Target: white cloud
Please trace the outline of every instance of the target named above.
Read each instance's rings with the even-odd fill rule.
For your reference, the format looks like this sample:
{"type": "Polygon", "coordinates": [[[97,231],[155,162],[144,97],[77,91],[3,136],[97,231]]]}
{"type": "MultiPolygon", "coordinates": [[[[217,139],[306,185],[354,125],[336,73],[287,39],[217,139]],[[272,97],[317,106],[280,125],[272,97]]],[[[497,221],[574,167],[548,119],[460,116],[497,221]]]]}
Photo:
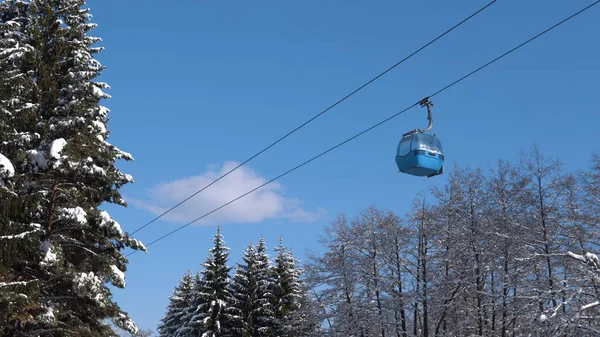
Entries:
{"type": "MultiPolygon", "coordinates": [[[[315,211],[309,211],[302,208],[302,201],[296,198],[290,198],[283,195],[281,185],[275,181],[267,185],[196,222],[199,225],[209,225],[229,223],[254,223],[266,220],[280,219],[298,222],[313,222],[321,218],[327,212],[322,208],[318,207],[315,211]]],[[[161,219],[171,222],[187,223],[269,181],[245,166],[242,166],[222,179],[165,215],[161,219]]],[[[137,207],[159,215],[229,171],[240,163],[227,161],[218,172],[214,166],[209,167],[206,172],[200,175],[160,184],[149,190],[149,200],[142,200],[127,198],[127,202],[137,207]]]]}

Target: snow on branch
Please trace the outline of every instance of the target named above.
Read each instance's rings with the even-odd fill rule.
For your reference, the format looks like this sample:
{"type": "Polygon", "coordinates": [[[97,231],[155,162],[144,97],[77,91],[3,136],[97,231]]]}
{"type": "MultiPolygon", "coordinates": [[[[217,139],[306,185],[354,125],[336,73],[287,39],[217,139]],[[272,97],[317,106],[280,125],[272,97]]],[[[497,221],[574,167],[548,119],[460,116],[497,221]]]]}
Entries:
{"type": "MultiPolygon", "coordinates": [[[[596,275],[593,275],[593,280],[591,280],[591,284],[597,282],[600,278],[599,273],[600,275],[600,260],[597,255],[592,253],[588,252],[582,255],[578,254],[568,251],[566,255],[574,259],[579,261],[584,264],[593,266],[596,275]]],[[[595,301],[581,306],[580,311],[583,311],[600,306],[600,299],[595,301]]]]}
{"type": "Polygon", "coordinates": [[[14,176],[15,172],[14,166],[10,160],[2,154],[0,152],[0,178],[10,178],[14,176]]]}
{"type": "Polygon", "coordinates": [[[581,311],[589,309],[600,305],[600,301],[596,301],[591,303],[590,303],[581,307],[581,311]]]}
{"type": "Polygon", "coordinates": [[[586,264],[592,264],[600,273],[600,260],[596,254],[590,253],[588,252],[583,255],[576,254],[569,251],[566,254],[570,257],[580,261],[586,264]]]}
{"type": "Polygon", "coordinates": [[[120,328],[133,334],[137,334],[139,332],[138,328],[132,319],[128,317],[125,313],[121,312],[120,312],[112,319],[114,324],[118,326],[120,328]]]}
{"type": "Polygon", "coordinates": [[[74,221],[79,224],[79,225],[84,226],[88,224],[87,218],[87,214],[84,209],[78,206],[77,207],[71,208],[62,208],[59,217],[59,219],[69,221],[74,221]]]}
{"type": "Polygon", "coordinates": [[[120,224],[111,217],[108,212],[107,212],[103,210],[99,212],[100,220],[100,227],[104,227],[109,228],[111,232],[121,235],[123,234],[122,228],[121,228],[120,224]]]}
{"type": "Polygon", "coordinates": [[[38,280],[31,280],[29,281],[24,281],[6,282],[0,282],[0,288],[6,287],[19,286],[27,286],[29,283],[37,281],[38,280]]]}
{"type": "Polygon", "coordinates": [[[20,239],[22,239],[26,237],[28,235],[41,231],[41,229],[33,229],[35,230],[24,232],[19,234],[11,235],[0,236],[0,240],[20,239]]]}
{"type": "Polygon", "coordinates": [[[111,265],[111,277],[113,280],[113,284],[118,287],[125,288],[125,276],[124,272],[120,270],[117,266],[113,265],[111,265]]]}
{"type": "Polygon", "coordinates": [[[43,257],[41,262],[39,263],[43,267],[48,267],[53,265],[57,262],[58,258],[58,256],[54,246],[50,241],[46,240],[40,244],[40,249],[42,253],[43,257]]]}

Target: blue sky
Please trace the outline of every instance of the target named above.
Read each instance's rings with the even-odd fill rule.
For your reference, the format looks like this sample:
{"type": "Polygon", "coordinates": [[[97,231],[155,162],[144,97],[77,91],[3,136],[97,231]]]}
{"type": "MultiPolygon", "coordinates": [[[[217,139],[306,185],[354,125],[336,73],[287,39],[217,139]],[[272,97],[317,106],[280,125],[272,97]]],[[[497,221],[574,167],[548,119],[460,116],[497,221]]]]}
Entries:
{"type": "MultiPolygon", "coordinates": [[[[255,153],[484,5],[485,1],[302,1],[218,2],[182,0],[172,4],[164,1],[91,1],[87,2],[99,27],[93,32],[107,49],[96,57],[107,68],[100,79],[109,83],[113,98],[104,103],[110,110],[111,142],[133,155],[136,161],[118,165],[137,180],[123,189],[129,208],[106,207],[129,233],[204,185],[222,171],[255,153]]],[[[130,257],[126,290],[115,290],[115,298],[142,328],[154,328],[163,314],[173,287],[188,268],[196,272],[206,256],[218,223],[235,262],[249,241],[263,235],[272,248],[280,235],[302,260],[306,249],[320,249],[317,241],[324,228],[340,211],[351,215],[371,205],[405,214],[417,192],[446,183],[445,176],[427,179],[398,174],[393,157],[401,133],[427,124],[424,108],[415,108],[280,180],[274,187],[248,197],[149,247],[149,254],[137,253],[130,257]]],[[[433,99],[434,129],[444,144],[447,173],[455,164],[489,169],[501,158],[515,162],[520,151],[538,142],[545,154],[562,158],[565,170],[587,169],[591,151],[599,151],[597,139],[600,46],[593,42],[600,32],[600,7],[595,7],[433,99]]],[[[147,243],[311,157],[425,97],[583,7],[593,1],[539,1],[500,1],[331,111],[248,164],[220,184],[206,190],[184,206],[134,235],[147,243]]]]}

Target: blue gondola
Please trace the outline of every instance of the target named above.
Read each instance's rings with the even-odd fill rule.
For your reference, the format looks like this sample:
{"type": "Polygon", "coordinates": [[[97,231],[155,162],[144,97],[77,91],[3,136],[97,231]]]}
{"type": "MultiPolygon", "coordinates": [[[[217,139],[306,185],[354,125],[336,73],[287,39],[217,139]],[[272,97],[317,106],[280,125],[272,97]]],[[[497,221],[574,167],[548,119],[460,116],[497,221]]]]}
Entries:
{"type": "Polygon", "coordinates": [[[444,157],[442,145],[439,139],[434,135],[425,133],[432,129],[432,124],[431,107],[434,104],[426,98],[420,102],[421,106],[427,106],[429,125],[427,129],[423,130],[417,129],[404,134],[397,148],[395,160],[399,171],[411,175],[432,177],[443,173],[443,167],[444,157]]]}

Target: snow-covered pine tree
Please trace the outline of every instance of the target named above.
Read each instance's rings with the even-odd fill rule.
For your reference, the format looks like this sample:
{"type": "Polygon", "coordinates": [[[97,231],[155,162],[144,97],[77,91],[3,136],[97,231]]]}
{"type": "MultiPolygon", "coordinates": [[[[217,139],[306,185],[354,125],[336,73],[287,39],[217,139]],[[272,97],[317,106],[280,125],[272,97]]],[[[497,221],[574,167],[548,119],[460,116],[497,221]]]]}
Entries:
{"type": "Polygon", "coordinates": [[[317,321],[311,321],[309,306],[310,299],[300,278],[302,273],[298,262],[293,253],[283,246],[283,239],[280,238],[278,247],[274,248],[277,253],[273,269],[275,277],[273,297],[274,321],[274,335],[290,337],[305,336],[313,330],[317,321]]]}
{"type": "Polygon", "coordinates": [[[209,255],[203,266],[202,276],[198,285],[198,290],[196,302],[197,306],[190,323],[198,333],[194,334],[197,336],[208,337],[218,337],[226,335],[230,331],[231,317],[228,308],[232,301],[228,286],[229,282],[229,273],[231,268],[227,266],[229,248],[225,247],[222,234],[219,227],[213,241],[214,245],[209,251],[209,255]]]}
{"type": "Polygon", "coordinates": [[[270,262],[270,257],[267,253],[267,246],[263,237],[259,237],[259,242],[256,248],[257,256],[256,272],[257,288],[257,301],[253,311],[253,316],[256,320],[257,332],[256,330],[258,336],[271,336],[274,331],[274,322],[273,318],[275,313],[272,303],[274,302],[274,297],[273,293],[275,289],[275,277],[272,266],[270,262]]]}
{"type": "Polygon", "coordinates": [[[23,262],[35,259],[38,254],[39,235],[41,228],[39,224],[31,220],[23,211],[40,199],[23,188],[27,180],[32,178],[20,174],[21,168],[16,164],[27,156],[25,151],[37,136],[33,131],[39,118],[35,113],[30,94],[34,85],[31,76],[27,76],[26,71],[30,65],[27,61],[27,55],[32,52],[31,40],[26,34],[28,4],[17,0],[8,0],[0,3],[0,335],[7,336],[16,333],[15,325],[23,321],[31,321],[35,318],[27,312],[35,303],[36,284],[34,278],[24,278],[22,274],[25,266],[23,262]]]}
{"type": "MultiPolygon", "coordinates": [[[[127,260],[120,251],[126,247],[145,250],[141,243],[129,237],[101,206],[105,202],[126,206],[119,193],[121,187],[133,179],[115,167],[116,159],[132,160],[131,156],[107,142],[108,133],[106,129],[108,109],[100,105],[100,100],[109,97],[100,90],[109,86],[94,80],[104,68],[92,56],[103,49],[92,46],[101,39],[87,35],[96,26],[90,22],[89,9],[82,9],[85,0],[32,0],[28,3],[13,1],[5,7],[25,6],[27,11],[19,15],[24,19],[9,24],[25,34],[22,38],[31,48],[27,52],[14,54],[20,64],[20,86],[1,98],[13,104],[1,106],[16,116],[9,127],[14,130],[12,139],[0,149],[13,164],[15,171],[10,191],[14,199],[8,202],[21,208],[17,212],[3,211],[3,226],[19,232],[24,226],[36,231],[36,241],[26,241],[28,249],[35,242],[35,253],[11,262],[11,281],[35,285],[36,293],[29,293],[35,300],[24,312],[10,311],[8,319],[19,333],[30,335],[40,334],[101,336],[114,335],[114,331],[103,321],[110,319],[121,328],[135,333],[136,326],[111,298],[107,282],[122,288],[127,260]],[[18,150],[10,152],[10,145],[23,141],[18,150]]],[[[2,81],[16,77],[6,76],[4,70],[2,81]]]]}
{"type": "Polygon", "coordinates": [[[179,281],[178,285],[174,289],[172,294],[169,298],[169,302],[165,316],[162,318],[157,330],[158,330],[160,337],[171,337],[176,336],[179,329],[184,326],[186,322],[183,317],[185,314],[185,310],[189,308],[192,305],[194,296],[193,291],[193,281],[191,272],[188,270],[179,281]]]}
{"type": "Polygon", "coordinates": [[[198,297],[197,295],[200,291],[201,280],[201,276],[200,272],[196,272],[193,277],[192,282],[191,296],[186,307],[182,308],[180,317],[180,322],[179,326],[176,331],[174,336],[181,337],[195,337],[199,336],[199,330],[191,324],[196,310],[198,306],[198,297]]]}
{"type": "Polygon", "coordinates": [[[254,328],[253,318],[251,314],[255,299],[257,286],[255,278],[256,261],[257,257],[254,245],[251,242],[244,251],[242,257],[242,263],[237,263],[237,267],[235,272],[228,287],[233,300],[231,308],[232,318],[231,330],[228,336],[248,337],[253,336],[254,328]]]}
{"type": "Polygon", "coordinates": [[[273,329],[273,324],[272,320],[273,312],[271,304],[272,303],[273,277],[269,261],[269,257],[266,252],[267,246],[262,236],[256,248],[251,242],[244,252],[242,257],[243,263],[239,263],[233,276],[230,285],[230,291],[234,300],[232,308],[232,332],[230,336],[252,337],[265,336],[271,336],[273,329]]]}

